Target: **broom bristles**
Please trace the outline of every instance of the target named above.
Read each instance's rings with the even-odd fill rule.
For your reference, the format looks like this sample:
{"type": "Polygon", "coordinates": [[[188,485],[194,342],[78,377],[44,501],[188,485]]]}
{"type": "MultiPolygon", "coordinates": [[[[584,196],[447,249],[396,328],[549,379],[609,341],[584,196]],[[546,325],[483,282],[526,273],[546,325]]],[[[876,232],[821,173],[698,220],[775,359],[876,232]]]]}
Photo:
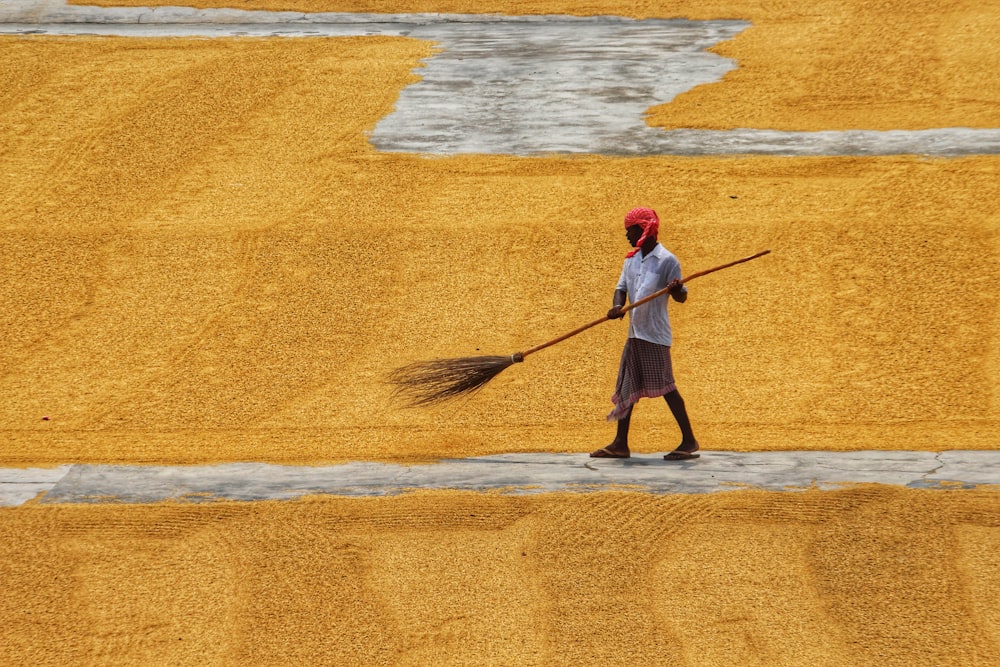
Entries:
{"type": "Polygon", "coordinates": [[[396,394],[405,397],[410,406],[430,405],[443,402],[466,395],[471,395],[479,390],[500,373],[517,361],[524,359],[518,354],[507,356],[481,356],[417,362],[398,368],[389,375],[388,381],[396,387],[396,394]]]}

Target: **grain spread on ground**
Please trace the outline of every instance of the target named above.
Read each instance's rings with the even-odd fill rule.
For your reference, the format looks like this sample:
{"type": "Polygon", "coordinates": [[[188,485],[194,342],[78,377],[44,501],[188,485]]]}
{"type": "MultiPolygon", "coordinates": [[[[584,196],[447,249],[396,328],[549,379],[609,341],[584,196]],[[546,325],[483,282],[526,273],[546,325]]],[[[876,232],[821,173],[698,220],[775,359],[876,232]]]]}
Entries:
{"type": "MultiPolygon", "coordinates": [[[[433,410],[403,410],[383,380],[397,365],[426,358],[515,353],[591,321],[607,310],[626,246],[620,219],[633,205],[651,206],[662,215],[661,238],[689,273],[770,247],[769,257],[692,282],[689,301],[673,308],[675,373],[699,437],[708,449],[992,449],[999,440],[997,391],[998,175],[996,158],[648,158],[463,156],[439,159],[375,152],[364,139],[433,46],[407,38],[280,39],[150,39],[8,36],[0,40],[5,130],[0,148],[0,332],[0,460],[9,465],[49,465],[62,462],[138,462],[411,460],[506,451],[590,451],[602,443],[625,323],[611,321],[505,372],[474,399],[433,410]]],[[[634,450],[672,450],[678,437],[664,405],[648,400],[636,407],[634,450]]]]}
{"type": "Polygon", "coordinates": [[[1000,640],[1000,614],[995,603],[1000,585],[1000,535],[996,492],[930,491],[862,487],[837,492],[753,492],[668,496],[605,493],[510,496],[437,492],[385,498],[193,505],[28,506],[0,510],[0,647],[11,664],[295,664],[700,665],[990,664],[1000,640]]]}
{"type": "MultiPolygon", "coordinates": [[[[690,272],[770,247],[768,258],[691,284],[691,299],[674,311],[676,375],[704,449],[993,449],[998,441],[998,162],[996,158],[521,158],[475,156],[433,159],[376,153],[364,139],[434,47],[406,37],[252,40],[2,37],[0,54],[0,464],[106,463],[416,461],[497,452],[591,450],[611,437],[604,422],[625,326],[610,322],[510,370],[470,401],[432,410],[400,410],[381,380],[396,365],[421,358],[517,352],[605,313],[625,249],[620,216],[636,204],[654,207],[663,219],[662,238],[690,272]]],[[[622,494],[515,496],[445,493],[291,502],[17,507],[0,509],[0,652],[14,664],[494,663],[499,664],[988,664],[1000,643],[997,492],[857,488],[842,491],[665,496],[622,494]]],[[[652,125],[794,129],[997,127],[998,80],[984,53],[997,53],[999,7],[987,2],[720,2],[478,4],[473,10],[750,19],[753,27],[715,50],[739,60],[740,70],[650,111],[652,125]]],[[[240,8],[348,11],[471,11],[465,2],[289,2],[232,2],[240,8]]],[[[631,444],[636,452],[669,450],[677,437],[664,405],[648,400],[637,407],[631,444]]]]}

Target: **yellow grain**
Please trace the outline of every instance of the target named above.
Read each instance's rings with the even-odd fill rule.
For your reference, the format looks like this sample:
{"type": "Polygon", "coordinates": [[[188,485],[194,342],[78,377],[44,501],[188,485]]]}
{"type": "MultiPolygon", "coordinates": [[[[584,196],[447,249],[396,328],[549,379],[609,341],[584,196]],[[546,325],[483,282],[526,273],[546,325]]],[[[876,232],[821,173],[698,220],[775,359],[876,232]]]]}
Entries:
{"type": "MultiPolygon", "coordinates": [[[[509,369],[473,399],[433,410],[405,410],[393,401],[384,376],[399,364],[426,358],[513,353],[554,337],[605,313],[626,247],[620,220],[632,205],[653,206],[663,217],[661,237],[689,273],[769,247],[770,256],[692,283],[689,303],[674,308],[676,372],[698,435],[708,449],[991,449],[999,442],[996,331],[1000,181],[996,158],[924,159],[915,157],[729,159],[465,156],[433,159],[375,152],[364,139],[433,46],[419,40],[380,37],[288,40],[7,37],[0,40],[0,71],[15,91],[0,101],[8,130],[0,135],[0,445],[3,465],[48,465],[64,462],[188,463],[237,460],[307,463],[354,459],[417,460],[505,451],[588,451],[607,443],[606,414],[625,330],[621,321],[600,326],[509,369]]],[[[635,450],[668,451],[679,437],[663,402],[642,401],[636,411],[635,450]]]]}
{"type": "Polygon", "coordinates": [[[697,665],[992,664],[997,649],[996,595],[1000,581],[996,492],[903,490],[871,486],[828,492],[775,493],[739,492],[694,496],[619,494],[512,496],[432,492],[385,498],[321,498],[292,502],[135,506],[27,506],[0,510],[0,649],[11,664],[294,664],[697,665]]]}

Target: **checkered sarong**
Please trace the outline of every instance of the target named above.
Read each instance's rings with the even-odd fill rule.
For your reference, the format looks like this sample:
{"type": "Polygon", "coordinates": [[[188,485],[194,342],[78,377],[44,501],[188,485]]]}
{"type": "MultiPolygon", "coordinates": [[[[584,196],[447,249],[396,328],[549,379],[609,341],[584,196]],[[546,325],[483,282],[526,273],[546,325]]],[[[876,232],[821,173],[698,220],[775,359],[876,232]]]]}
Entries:
{"type": "Polygon", "coordinates": [[[616,405],[607,417],[607,421],[616,421],[626,416],[631,406],[643,397],[651,398],[660,397],[676,389],[673,373],[669,347],[635,338],[628,338],[622,354],[615,392],[610,400],[616,405]]]}

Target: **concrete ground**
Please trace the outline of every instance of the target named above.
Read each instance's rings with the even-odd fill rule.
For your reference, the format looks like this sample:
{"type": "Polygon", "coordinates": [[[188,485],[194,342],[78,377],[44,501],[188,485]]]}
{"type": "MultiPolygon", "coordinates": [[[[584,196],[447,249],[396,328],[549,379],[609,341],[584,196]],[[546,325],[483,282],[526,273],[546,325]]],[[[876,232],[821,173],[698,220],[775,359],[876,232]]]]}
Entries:
{"type": "Polygon", "coordinates": [[[33,499],[43,503],[59,503],[192,501],[292,499],[312,495],[374,496],[421,490],[498,491],[508,493],[636,491],[658,494],[687,494],[752,489],[780,491],[839,488],[850,484],[875,483],[912,488],[950,489],[1000,486],[1000,451],[984,451],[738,452],[712,451],[693,461],[667,463],[660,454],[643,454],[627,460],[592,459],[580,454],[500,454],[417,465],[359,462],[330,466],[286,466],[258,463],[234,463],[209,466],[150,466],[66,465],[50,469],[0,469],[0,506],[22,504],[33,499]]]}

